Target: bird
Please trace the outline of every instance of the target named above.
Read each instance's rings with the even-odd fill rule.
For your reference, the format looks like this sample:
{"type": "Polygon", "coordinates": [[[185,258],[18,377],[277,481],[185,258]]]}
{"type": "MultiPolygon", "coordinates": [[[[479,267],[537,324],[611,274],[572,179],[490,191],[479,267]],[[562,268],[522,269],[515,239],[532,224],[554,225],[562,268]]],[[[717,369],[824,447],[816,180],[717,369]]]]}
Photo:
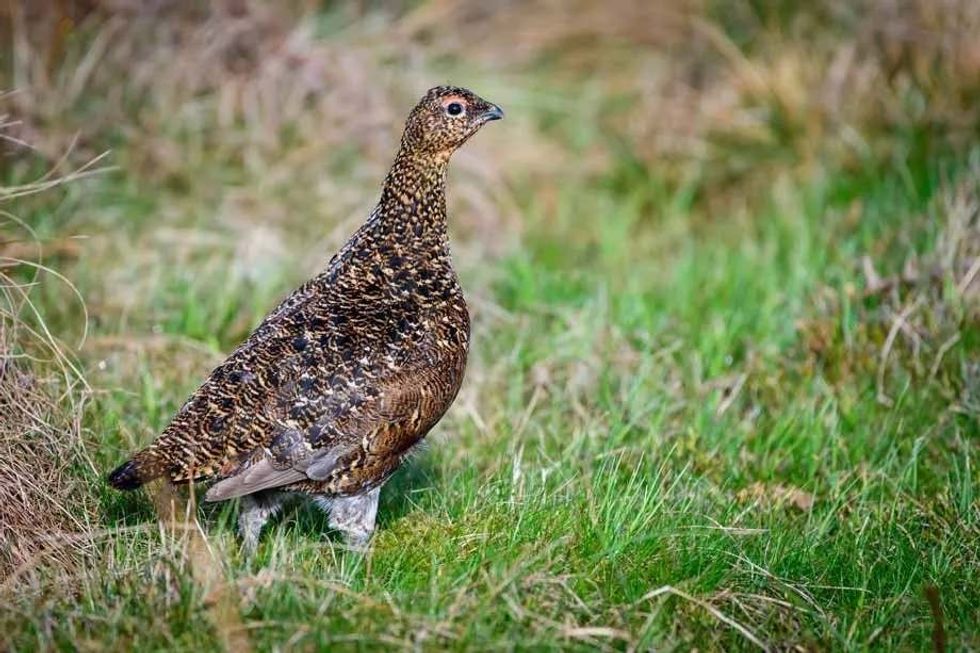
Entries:
{"type": "Polygon", "coordinates": [[[370,216],[330,260],[325,269],[290,293],[189,397],[157,439],[107,475],[108,484],[119,490],[132,490],[161,477],[173,483],[211,483],[203,498],[210,502],[239,498],[238,530],[246,552],[255,552],[263,527],[291,497],[307,497],[329,514],[328,526],[341,532],[349,545],[364,548],[374,535],[380,488],[446,412],[455,399],[463,379],[470,343],[470,316],[451,257],[447,228],[446,180],[450,156],[487,123],[504,117],[501,108],[463,87],[438,86],[427,91],[408,116],[398,150],[370,216]]]}

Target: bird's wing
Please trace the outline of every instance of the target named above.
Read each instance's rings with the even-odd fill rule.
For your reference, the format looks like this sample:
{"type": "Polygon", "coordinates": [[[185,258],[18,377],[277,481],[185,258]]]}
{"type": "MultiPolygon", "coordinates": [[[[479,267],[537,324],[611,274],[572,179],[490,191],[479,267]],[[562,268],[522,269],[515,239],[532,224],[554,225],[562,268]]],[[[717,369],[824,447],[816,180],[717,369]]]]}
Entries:
{"type": "Polygon", "coordinates": [[[452,379],[459,364],[448,362],[399,373],[367,391],[343,393],[340,400],[322,402],[318,408],[319,418],[305,430],[284,428],[258,456],[252,457],[210,488],[205,497],[206,501],[219,501],[269,489],[310,481],[322,483],[325,491],[347,494],[376,485],[395,469],[401,458],[439,419],[454,397],[459,384],[452,379]]]}
{"type": "Polygon", "coordinates": [[[215,484],[205,493],[205,501],[214,502],[247,495],[263,490],[287,485],[301,481],[307,478],[303,471],[296,469],[276,470],[267,458],[263,458],[258,462],[246,468],[241,472],[215,484]]]}
{"type": "Polygon", "coordinates": [[[240,472],[213,485],[206,493],[205,500],[210,502],[224,500],[308,480],[321,481],[328,479],[336,467],[341,454],[333,448],[311,452],[303,459],[284,469],[277,468],[275,460],[266,455],[257,462],[244,468],[240,472]]]}
{"type": "Polygon", "coordinates": [[[283,301],[227,359],[216,368],[181,408],[151,448],[173,482],[182,482],[219,477],[252,456],[257,449],[269,446],[285,427],[306,429],[325,412],[340,416],[351,403],[362,400],[352,395],[351,381],[354,373],[364,374],[353,355],[371,344],[353,332],[348,316],[333,311],[329,286],[314,287],[327,282],[319,278],[303,285],[283,301]]]}

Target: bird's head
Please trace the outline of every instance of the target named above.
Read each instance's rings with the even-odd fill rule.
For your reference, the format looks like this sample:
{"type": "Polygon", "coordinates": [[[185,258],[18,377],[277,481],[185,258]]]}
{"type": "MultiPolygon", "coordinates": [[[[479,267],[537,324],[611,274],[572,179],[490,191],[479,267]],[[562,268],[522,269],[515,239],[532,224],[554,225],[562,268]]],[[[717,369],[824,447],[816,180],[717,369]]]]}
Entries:
{"type": "Polygon", "coordinates": [[[448,86],[439,86],[429,90],[409,115],[402,140],[402,148],[415,153],[447,157],[488,122],[501,119],[504,114],[498,106],[481,98],[466,88],[448,86]]]}

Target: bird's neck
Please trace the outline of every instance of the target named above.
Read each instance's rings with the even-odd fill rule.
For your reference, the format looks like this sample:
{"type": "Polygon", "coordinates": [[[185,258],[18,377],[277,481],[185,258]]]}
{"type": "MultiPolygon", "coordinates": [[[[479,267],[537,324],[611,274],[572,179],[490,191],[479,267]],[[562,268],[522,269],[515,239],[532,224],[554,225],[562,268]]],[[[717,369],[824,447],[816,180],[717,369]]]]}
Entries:
{"type": "Polygon", "coordinates": [[[449,156],[421,155],[402,149],[397,156],[385,180],[378,209],[381,228],[404,244],[415,243],[422,245],[432,244],[445,245],[447,241],[446,206],[446,176],[449,156]]]}

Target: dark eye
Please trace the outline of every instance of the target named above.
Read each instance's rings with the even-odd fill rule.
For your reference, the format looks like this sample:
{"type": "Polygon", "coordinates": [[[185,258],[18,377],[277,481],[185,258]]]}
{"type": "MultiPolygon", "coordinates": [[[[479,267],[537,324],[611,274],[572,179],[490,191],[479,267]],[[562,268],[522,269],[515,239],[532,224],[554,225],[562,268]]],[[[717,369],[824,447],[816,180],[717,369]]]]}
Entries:
{"type": "Polygon", "coordinates": [[[447,113],[451,116],[457,116],[463,114],[463,106],[457,102],[453,102],[448,104],[446,108],[447,113]]]}

